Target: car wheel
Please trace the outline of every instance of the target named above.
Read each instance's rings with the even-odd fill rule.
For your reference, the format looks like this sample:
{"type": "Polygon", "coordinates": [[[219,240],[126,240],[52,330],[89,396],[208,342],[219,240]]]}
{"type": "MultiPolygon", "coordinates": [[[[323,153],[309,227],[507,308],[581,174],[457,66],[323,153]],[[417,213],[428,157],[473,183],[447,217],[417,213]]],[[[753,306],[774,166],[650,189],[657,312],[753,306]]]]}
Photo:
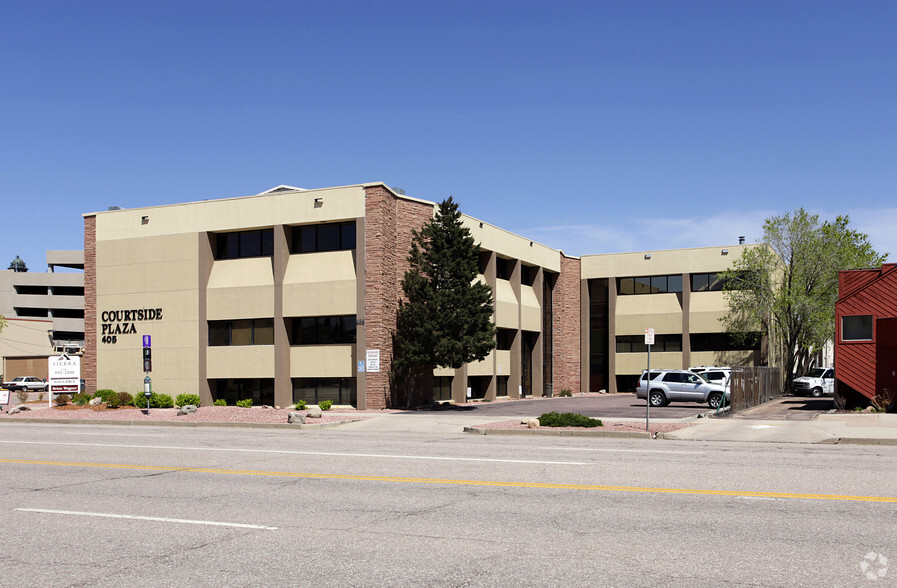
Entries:
{"type": "Polygon", "coordinates": [[[708,401],[708,405],[713,409],[718,409],[722,401],[722,394],[718,393],[714,393],[709,396],[708,401]]]}
{"type": "Polygon", "coordinates": [[[822,396],[822,389],[818,387],[816,387],[812,389],[811,394],[812,396],[817,398],[821,396],[822,396]]]}
{"type": "Polygon", "coordinates": [[[659,407],[664,406],[668,403],[665,396],[662,391],[656,390],[652,390],[649,395],[649,402],[650,406],[655,407],[659,407]]]}

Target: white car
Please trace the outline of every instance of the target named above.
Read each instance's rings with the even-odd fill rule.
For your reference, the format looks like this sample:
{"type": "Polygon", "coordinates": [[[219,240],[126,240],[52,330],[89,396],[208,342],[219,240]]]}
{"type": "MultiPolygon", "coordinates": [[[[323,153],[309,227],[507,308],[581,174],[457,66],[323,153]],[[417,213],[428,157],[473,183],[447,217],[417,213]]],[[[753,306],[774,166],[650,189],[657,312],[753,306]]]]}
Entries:
{"type": "Polygon", "coordinates": [[[815,397],[819,397],[824,394],[829,395],[834,395],[834,367],[819,367],[811,369],[806,375],[794,379],[792,383],[792,393],[796,395],[809,395],[815,397]]]}
{"type": "Polygon", "coordinates": [[[2,387],[13,391],[19,390],[42,391],[47,391],[48,383],[36,377],[17,377],[10,381],[2,383],[2,387]]]}

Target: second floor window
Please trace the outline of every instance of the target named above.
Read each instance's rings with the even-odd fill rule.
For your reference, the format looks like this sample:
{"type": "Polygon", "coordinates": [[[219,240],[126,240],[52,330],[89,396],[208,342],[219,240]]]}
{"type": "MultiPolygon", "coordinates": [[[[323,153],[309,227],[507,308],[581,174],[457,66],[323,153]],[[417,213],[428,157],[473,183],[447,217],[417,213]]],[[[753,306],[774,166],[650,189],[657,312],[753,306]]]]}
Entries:
{"type": "Polygon", "coordinates": [[[273,229],[254,230],[226,233],[220,233],[216,235],[216,259],[231,259],[252,257],[273,256],[274,242],[273,229]]]}
{"type": "Polygon", "coordinates": [[[250,319],[228,320],[209,321],[209,346],[215,346],[270,345],[274,345],[274,338],[273,319],[269,318],[262,319],[250,319]]]}
{"type": "Polygon", "coordinates": [[[292,234],[291,253],[305,253],[340,250],[350,250],[356,248],[356,225],[355,221],[339,223],[331,223],[314,225],[296,226],[292,228],[292,234]]]}

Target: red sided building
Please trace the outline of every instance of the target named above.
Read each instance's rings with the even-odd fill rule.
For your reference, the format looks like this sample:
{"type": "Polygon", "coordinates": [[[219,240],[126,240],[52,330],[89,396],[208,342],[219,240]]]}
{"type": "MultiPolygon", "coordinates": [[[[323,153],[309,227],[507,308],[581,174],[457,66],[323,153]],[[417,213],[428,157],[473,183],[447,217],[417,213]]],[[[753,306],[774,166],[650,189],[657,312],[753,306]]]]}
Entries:
{"type": "Polygon", "coordinates": [[[835,352],[836,376],[836,396],[849,407],[857,405],[868,405],[869,401],[885,391],[897,396],[897,263],[885,264],[879,269],[852,270],[839,272],[839,299],[836,304],[836,329],[835,352]]]}

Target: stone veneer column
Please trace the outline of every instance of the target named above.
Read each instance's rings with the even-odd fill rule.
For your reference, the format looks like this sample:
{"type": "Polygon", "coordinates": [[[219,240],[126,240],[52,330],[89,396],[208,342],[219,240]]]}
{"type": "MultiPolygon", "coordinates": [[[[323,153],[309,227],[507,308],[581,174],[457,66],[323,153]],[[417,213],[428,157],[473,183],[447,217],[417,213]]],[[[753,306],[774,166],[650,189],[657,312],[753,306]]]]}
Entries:
{"type": "MultiPolygon", "coordinates": [[[[420,229],[434,214],[433,206],[425,203],[399,198],[383,185],[365,186],[364,262],[365,303],[364,308],[365,324],[364,337],[366,350],[375,349],[380,350],[380,372],[366,372],[365,377],[365,406],[371,410],[395,405],[396,399],[389,378],[393,354],[393,337],[396,327],[396,316],[399,301],[402,297],[401,280],[409,266],[407,259],[412,239],[412,229],[420,229]]],[[[419,393],[428,389],[432,392],[432,373],[429,379],[420,383],[419,393]]]]}
{"type": "Polygon", "coordinates": [[[97,331],[97,286],[96,279],[97,275],[96,260],[96,215],[84,216],[84,301],[85,347],[84,355],[82,359],[82,376],[85,380],[86,392],[95,393],[97,389],[98,362],[97,353],[98,346],[97,331]]]}
{"type": "Polygon", "coordinates": [[[274,400],[276,406],[287,407],[293,403],[293,393],[290,372],[291,349],[283,312],[283,289],[284,279],[290,254],[288,241],[289,237],[289,229],[283,225],[275,225],[274,230],[273,272],[274,292],[273,326],[274,330],[274,400]]]}
{"type": "Polygon", "coordinates": [[[555,284],[554,309],[554,368],[554,390],[556,395],[565,388],[574,391],[581,390],[581,326],[580,291],[581,283],[580,259],[568,257],[561,253],[561,271],[555,284]]]}

